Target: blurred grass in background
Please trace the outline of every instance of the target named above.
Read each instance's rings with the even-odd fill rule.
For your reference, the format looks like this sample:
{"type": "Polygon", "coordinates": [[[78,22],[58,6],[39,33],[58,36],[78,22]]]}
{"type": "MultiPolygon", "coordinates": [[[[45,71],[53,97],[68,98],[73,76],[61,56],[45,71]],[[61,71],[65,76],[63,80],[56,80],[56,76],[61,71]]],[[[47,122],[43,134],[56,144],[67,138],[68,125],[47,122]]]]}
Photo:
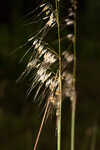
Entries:
{"type": "MultiPolygon", "coordinates": [[[[18,85],[16,84],[16,80],[20,74],[23,70],[24,65],[23,63],[19,65],[18,62],[21,53],[23,53],[24,49],[21,49],[18,54],[9,55],[14,49],[25,42],[26,38],[31,32],[35,30],[35,26],[27,27],[23,26],[23,20],[21,19],[32,7],[32,5],[34,9],[37,4],[38,6],[38,1],[33,2],[32,0],[28,2],[24,0],[8,1],[8,2],[4,0],[0,5],[0,150],[32,150],[41,120],[42,115],[42,111],[35,102],[35,104],[31,103],[32,97],[28,100],[26,99],[25,94],[27,83],[25,83],[18,85]]],[[[100,79],[100,30],[99,31],[100,21],[99,17],[100,1],[88,0],[80,1],[79,0],[78,30],[78,39],[77,58],[78,56],[77,65],[77,90],[78,98],[76,122],[76,149],[89,150],[92,144],[92,138],[94,134],[96,134],[96,146],[95,150],[99,150],[100,146],[100,108],[99,110],[100,102],[100,85],[99,87],[100,79]],[[97,134],[95,133],[93,131],[94,127],[97,127],[97,134]]],[[[56,142],[55,137],[56,133],[55,128],[55,116],[53,119],[49,119],[46,124],[42,133],[38,147],[38,149],[56,149],[56,142]]],[[[63,122],[62,135],[62,146],[63,150],[67,147],[69,148],[70,136],[70,106],[69,102],[64,102],[62,122],[63,122]],[[67,136],[67,143],[66,143],[66,134],[67,136]]]]}

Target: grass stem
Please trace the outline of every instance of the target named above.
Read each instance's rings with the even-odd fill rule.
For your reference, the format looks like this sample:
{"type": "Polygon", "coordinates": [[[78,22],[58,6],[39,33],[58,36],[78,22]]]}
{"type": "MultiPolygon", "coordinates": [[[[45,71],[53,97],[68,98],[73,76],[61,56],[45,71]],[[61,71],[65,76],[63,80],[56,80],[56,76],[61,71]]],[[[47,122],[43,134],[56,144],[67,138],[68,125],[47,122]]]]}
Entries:
{"type": "Polygon", "coordinates": [[[61,148],[61,113],[62,99],[62,75],[61,74],[62,70],[62,66],[61,53],[61,43],[60,32],[60,28],[59,13],[59,1],[55,0],[56,4],[56,15],[58,30],[58,37],[59,51],[59,99],[58,112],[59,112],[57,118],[57,150],[60,150],[61,148]]]}
{"type": "Polygon", "coordinates": [[[96,139],[98,127],[97,124],[93,127],[93,131],[91,132],[93,132],[91,144],[91,150],[95,150],[96,148],[96,139]]]}
{"type": "Polygon", "coordinates": [[[75,101],[73,101],[72,104],[72,110],[71,123],[71,150],[74,150],[75,148],[74,149],[75,145],[75,143],[74,145],[75,141],[75,106],[76,108],[75,104],[76,106],[75,101]]]}
{"type": "MultiPolygon", "coordinates": [[[[77,27],[76,12],[76,0],[73,0],[73,5],[75,13],[75,14],[74,18],[75,16],[74,23],[74,32],[73,47],[74,57],[73,72],[73,85],[72,85],[74,90],[75,90],[76,93],[76,44],[77,32],[77,27]]],[[[72,109],[71,124],[71,150],[74,150],[75,148],[75,121],[76,107],[76,94],[75,95],[75,96],[73,100],[71,106],[72,104],[72,109]]]]}
{"type": "Polygon", "coordinates": [[[34,147],[34,149],[32,150],[36,150],[39,139],[43,126],[46,116],[48,110],[49,102],[48,100],[46,107],[43,117],[40,127],[36,140],[34,147]]]}

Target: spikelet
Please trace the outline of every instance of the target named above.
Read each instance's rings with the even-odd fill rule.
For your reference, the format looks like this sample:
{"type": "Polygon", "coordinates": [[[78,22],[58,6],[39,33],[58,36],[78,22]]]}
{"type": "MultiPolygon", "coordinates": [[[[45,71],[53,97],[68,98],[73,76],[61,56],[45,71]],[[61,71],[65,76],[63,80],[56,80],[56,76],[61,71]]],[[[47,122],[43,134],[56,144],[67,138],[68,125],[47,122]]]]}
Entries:
{"type": "Polygon", "coordinates": [[[66,25],[69,26],[73,25],[74,23],[75,14],[73,8],[72,7],[68,9],[68,15],[66,19],[65,20],[66,25]]]}
{"type": "MultiPolygon", "coordinates": [[[[34,97],[34,99],[35,101],[38,96],[39,92],[40,91],[42,86],[43,86],[48,89],[48,98],[46,98],[50,100],[50,108],[51,106],[54,107],[56,110],[58,103],[58,98],[59,92],[58,85],[59,83],[58,78],[59,80],[58,73],[58,69],[55,70],[55,73],[54,73],[52,68],[52,64],[56,66],[58,61],[58,57],[47,48],[43,42],[38,39],[35,39],[33,43],[34,46],[33,51],[36,50],[36,54],[37,54],[36,58],[32,58],[31,61],[29,61],[24,72],[22,73],[20,78],[22,78],[22,76],[23,74],[27,76],[28,76],[31,71],[34,70],[35,70],[35,75],[33,76],[31,85],[27,92],[27,96],[28,95],[33,91],[35,87],[39,84],[38,90],[37,91],[34,97]]],[[[64,89],[63,92],[64,97],[71,97],[72,95],[72,74],[65,71],[63,71],[62,75],[63,88],[64,89]]],[[[62,55],[64,58],[63,60],[67,65],[73,61],[73,55],[66,51],[65,50],[62,54],[62,55]]],[[[64,66],[64,64],[62,69],[63,70],[64,66]]]]}

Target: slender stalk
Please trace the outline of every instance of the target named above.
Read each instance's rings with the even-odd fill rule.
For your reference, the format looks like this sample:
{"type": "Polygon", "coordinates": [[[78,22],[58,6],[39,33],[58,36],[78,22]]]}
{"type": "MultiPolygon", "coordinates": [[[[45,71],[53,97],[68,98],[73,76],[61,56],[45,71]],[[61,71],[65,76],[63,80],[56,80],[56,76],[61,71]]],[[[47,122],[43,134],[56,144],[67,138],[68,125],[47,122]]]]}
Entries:
{"type": "Polygon", "coordinates": [[[71,150],[72,150],[76,149],[74,148],[75,146],[74,147],[75,143],[74,145],[75,141],[75,108],[76,106],[74,105],[76,105],[73,100],[72,105],[72,110],[71,123],[71,150]]]}
{"type": "Polygon", "coordinates": [[[93,127],[93,132],[91,144],[91,150],[95,150],[96,144],[96,139],[98,127],[97,124],[93,127]]]}
{"type": "Polygon", "coordinates": [[[62,99],[62,78],[61,74],[62,70],[62,66],[61,53],[61,43],[60,32],[60,28],[59,13],[59,1],[55,0],[56,4],[56,15],[58,30],[58,36],[59,50],[59,103],[58,101],[59,104],[57,110],[58,108],[57,122],[57,150],[60,150],[61,148],[61,113],[62,99]]]}
{"type": "Polygon", "coordinates": [[[49,102],[48,100],[46,107],[43,117],[40,127],[36,140],[34,147],[34,149],[32,150],[36,150],[39,139],[43,126],[46,116],[48,110],[49,102]]]}
{"type": "MultiPolygon", "coordinates": [[[[77,31],[77,27],[75,26],[77,26],[76,22],[77,24],[76,17],[76,0],[71,1],[73,2],[73,5],[75,13],[74,28],[74,34],[73,45],[74,57],[73,72],[73,84],[72,87],[73,85],[73,90],[76,91],[76,45],[77,31]]],[[[71,150],[74,150],[75,148],[75,120],[76,106],[76,95],[75,93],[73,100],[72,101],[72,105],[71,103],[72,107],[72,111],[71,122],[71,150]]]]}

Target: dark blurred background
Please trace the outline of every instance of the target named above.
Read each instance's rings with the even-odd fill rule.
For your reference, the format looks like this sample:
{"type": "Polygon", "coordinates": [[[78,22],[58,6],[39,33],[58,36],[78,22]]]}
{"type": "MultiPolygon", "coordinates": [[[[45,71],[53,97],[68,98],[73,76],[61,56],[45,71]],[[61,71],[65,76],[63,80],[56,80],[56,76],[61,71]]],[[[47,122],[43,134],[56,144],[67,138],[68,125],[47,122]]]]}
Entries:
{"type": "MultiPolygon", "coordinates": [[[[18,61],[19,59],[19,55],[15,53],[12,55],[10,55],[13,50],[25,41],[27,36],[36,28],[34,27],[25,27],[23,24],[23,16],[36,7],[40,1],[38,0],[13,0],[1,0],[0,5],[0,150],[32,150],[39,127],[43,113],[41,108],[36,103],[32,103],[31,99],[27,100],[25,95],[26,87],[26,83],[20,84],[16,84],[16,80],[20,74],[23,70],[24,63],[19,65],[18,61]]],[[[76,149],[88,150],[100,150],[100,86],[99,88],[100,80],[100,23],[100,18],[99,14],[100,8],[100,1],[88,0],[79,0],[78,5],[78,35],[77,62],[77,101],[76,124],[76,149]],[[95,146],[95,149],[92,149],[93,145],[95,146]]],[[[55,117],[51,117],[53,118],[49,118],[43,129],[39,143],[38,148],[42,150],[49,149],[56,149],[56,138],[55,121],[55,117]]],[[[70,117],[71,111],[69,102],[64,102],[62,122],[62,146],[63,150],[67,147],[69,150],[70,140],[70,117]]]]}

